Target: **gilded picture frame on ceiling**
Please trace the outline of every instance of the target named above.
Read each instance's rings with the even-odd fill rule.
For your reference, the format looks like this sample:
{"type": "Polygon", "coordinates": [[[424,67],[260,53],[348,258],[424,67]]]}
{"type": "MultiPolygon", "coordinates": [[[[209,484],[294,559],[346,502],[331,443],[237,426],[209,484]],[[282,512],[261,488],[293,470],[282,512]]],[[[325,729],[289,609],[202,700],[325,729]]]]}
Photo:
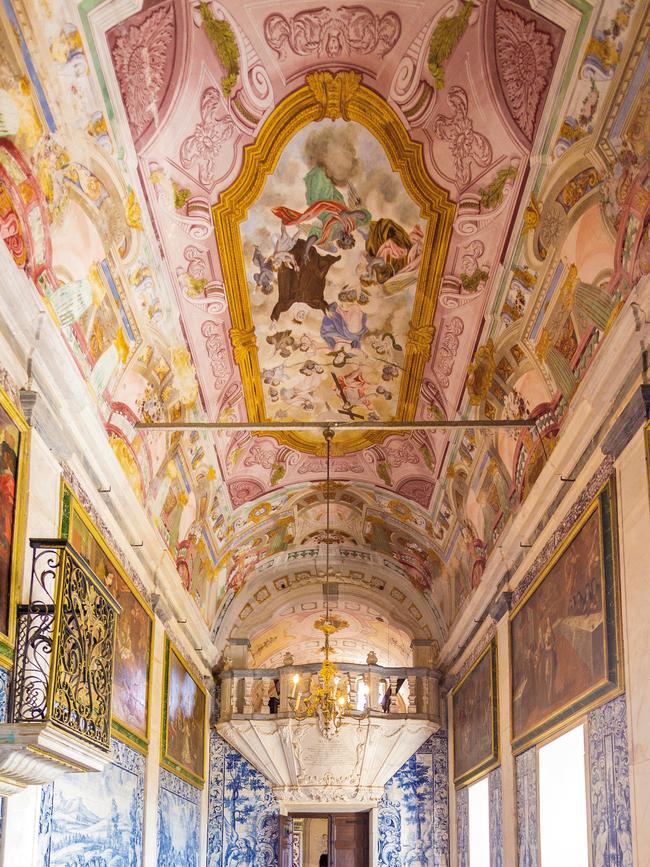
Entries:
{"type": "Polygon", "coordinates": [[[455,785],[464,786],[477,779],[500,763],[498,683],[498,658],[497,639],[495,635],[489,642],[452,690],[453,750],[453,772],[455,785]]]}
{"type": "MultiPolygon", "coordinates": [[[[250,421],[267,421],[283,409],[283,393],[304,393],[270,370],[291,353],[293,345],[320,332],[316,344],[326,343],[331,351],[310,356],[312,366],[307,370],[309,402],[300,410],[300,401],[290,400],[292,409],[310,419],[328,404],[350,419],[379,412],[373,401],[397,420],[412,418],[417,407],[424,371],[433,342],[435,309],[453,224],[454,206],[445,190],[435,184],[425,166],[421,144],[412,140],[391,106],[374,91],[364,85],[360,73],[348,70],[337,72],[321,71],[308,74],[306,83],[283,100],[264,123],[254,143],[245,148],[241,171],[235,182],[221,194],[212,211],[232,325],[230,335],[234,358],[240,368],[247,411],[250,421]],[[305,174],[307,210],[302,214],[293,209],[305,204],[299,197],[291,199],[291,208],[273,200],[279,207],[267,208],[268,186],[285,155],[307,131],[341,133],[354,127],[367,144],[377,146],[404,198],[411,203],[422,226],[408,223],[413,238],[406,240],[405,230],[390,214],[376,214],[374,222],[353,188],[346,191],[355,203],[344,203],[342,191],[321,171],[318,191],[313,190],[318,163],[305,174]],[[409,291],[400,288],[400,281],[389,291],[384,277],[359,279],[351,265],[340,278],[332,277],[338,266],[343,267],[355,247],[359,255],[363,241],[364,232],[374,225],[399,235],[410,250],[418,249],[417,266],[403,265],[402,278],[409,291]],[[357,370],[359,353],[376,309],[393,303],[406,318],[398,334],[383,334],[399,357],[399,364],[387,365],[384,379],[376,386],[366,372],[357,370]],[[283,249],[265,259],[248,224],[260,220],[280,234],[275,244],[283,249]],[[347,236],[328,245],[324,235],[337,233],[334,224],[346,226],[347,236]],[[303,285],[302,274],[311,274],[309,286],[303,285]],[[316,246],[331,251],[326,257],[316,251],[316,246]],[[282,244],[296,243],[288,254],[282,244]],[[310,233],[295,243],[300,231],[310,233]],[[324,272],[334,264],[326,282],[324,272]],[[283,294],[282,278],[288,286],[283,294]]],[[[378,430],[341,433],[333,445],[333,455],[380,443],[387,434],[378,430]]],[[[310,454],[324,454],[323,438],[307,430],[275,433],[277,441],[310,454]]],[[[309,168],[296,153],[301,172],[309,168]]],[[[375,247],[366,239],[366,251],[375,247]]]]}
{"type": "Polygon", "coordinates": [[[616,520],[616,492],[614,480],[610,477],[589,506],[576,522],[510,614],[511,736],[513,752],[517,754],[583,715],[589,710],[621,693],[624,688],[616,520]]]}

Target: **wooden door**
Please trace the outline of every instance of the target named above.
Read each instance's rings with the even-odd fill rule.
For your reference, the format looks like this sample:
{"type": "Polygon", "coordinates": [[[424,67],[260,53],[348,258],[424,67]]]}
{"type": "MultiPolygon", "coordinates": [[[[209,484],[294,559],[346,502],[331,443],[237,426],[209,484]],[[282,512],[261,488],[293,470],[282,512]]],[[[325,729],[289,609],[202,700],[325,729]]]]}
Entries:
{"type": "Polygon", "coordinates": [[[352,814],[333,814],[332,819],[332,830],[331,861],[332,867],[369,867],[369,814],[365,812],[352,814]]]}
{"type": "Polygon", "coordinates": [[[279,818],[279,867],[292,867],[293,824],[293,820],[290,816],[280,815],[279,818]]]}

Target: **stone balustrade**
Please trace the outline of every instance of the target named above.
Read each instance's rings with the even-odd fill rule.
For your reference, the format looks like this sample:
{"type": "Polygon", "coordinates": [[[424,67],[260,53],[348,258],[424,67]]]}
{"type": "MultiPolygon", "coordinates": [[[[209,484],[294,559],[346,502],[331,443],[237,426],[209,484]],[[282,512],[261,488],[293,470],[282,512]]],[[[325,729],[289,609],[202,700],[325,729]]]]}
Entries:
{"type": "MultiPolygon", "coordinates": [[[[340,678],[339,685],[347,693],[350,707],[346,715],[352,718],[375,717],[407,717],[440,723],[439,671],[424,667],[386,667],[375,665],[348,663],[337,663],[340,678]]],[[[221,686],[219,722],[248,718],[261,719],[272,717],[278,719],[291,717],[300,704],[318,684],[320,663],[299,665],[290,664],[270,669],[225,669],[219,676],[221,686]]]]}

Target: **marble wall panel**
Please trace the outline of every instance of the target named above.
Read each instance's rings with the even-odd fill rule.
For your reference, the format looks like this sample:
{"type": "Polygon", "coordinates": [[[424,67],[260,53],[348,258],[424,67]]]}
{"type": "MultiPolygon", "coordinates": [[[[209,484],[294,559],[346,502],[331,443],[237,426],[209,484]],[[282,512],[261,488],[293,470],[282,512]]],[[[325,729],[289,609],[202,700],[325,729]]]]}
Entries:
{"type": "Polygon", "coordinates": [[[158,829],[157,864],[167,867],[199,867],[200,851],[200,790],[161,768],[158,798],[158,829]]]}
{"type": "Polygon", "coordinates": [[[423,867],[447,867],[449,859],[448,768],[447,737],[445,732],[439,732],[428,740],[400,769],[386,785],[384,794],[378,805],[378,863],[384,867],[393,867],[397,864],[417,864],[423,867]]]}
{"type": "Polygon", "coordinates": [[[207,867],[229,867],[235,865],[250,867],[254,864],[276,865],[278,857],[278,844],[279,806],[266,779],[216,733],[212,731],[210,742],[207,867]]]}

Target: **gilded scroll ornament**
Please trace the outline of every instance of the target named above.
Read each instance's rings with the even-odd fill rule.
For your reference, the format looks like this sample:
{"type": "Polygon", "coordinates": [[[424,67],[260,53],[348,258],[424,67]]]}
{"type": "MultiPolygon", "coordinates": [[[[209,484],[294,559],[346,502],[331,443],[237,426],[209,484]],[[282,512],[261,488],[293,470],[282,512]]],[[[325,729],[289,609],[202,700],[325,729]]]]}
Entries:
{"type": "Polygon", "coordinates": [[[492,383],[496,368],[496,363],[494,357],[494,345],[492,339],[488,339],[487,343],[478,348],[473,361],[468,367],[467,388],[470,398],[470,403],[474,406],[480,405],[485,399],[492,383]]]}
{"type": "Polygon", "coordinates": [[[361,75],[353,71],[344,71],[337,74],[333,74],[327,71],[318,71],[309,74],[306,78],[307,84],[320,108],[321,112],[317,120],[327,118],[334,120],[341,118],[349,121],[348,107],[358,90],[361,83],[361,75]]]}

